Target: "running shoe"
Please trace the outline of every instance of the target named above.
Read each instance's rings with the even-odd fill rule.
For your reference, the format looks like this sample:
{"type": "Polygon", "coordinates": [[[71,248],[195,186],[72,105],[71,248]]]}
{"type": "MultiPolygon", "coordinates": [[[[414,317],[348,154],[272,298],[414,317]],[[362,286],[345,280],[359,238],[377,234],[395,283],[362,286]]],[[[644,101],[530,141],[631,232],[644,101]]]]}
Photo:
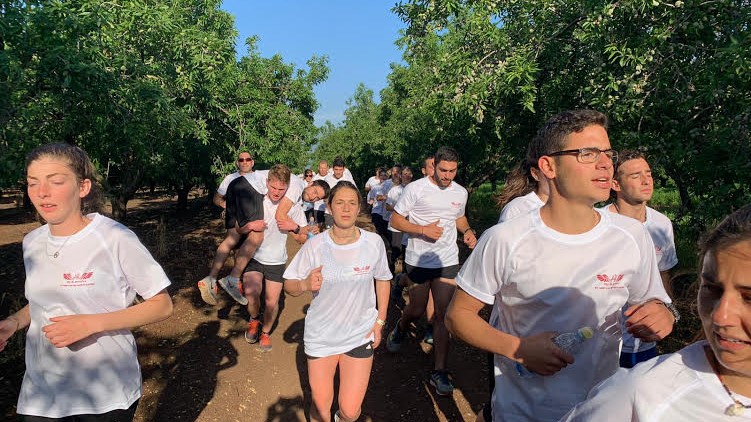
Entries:
{"type": "Polygon", "coordinates": [[[216,299],[218,291],[217,283],[216,279],[209,276],[206,276],[197,283],[202,299],[208,304],[212,305],[216,305],[217,301],[216,299]]]}
{"type": "Polygon", "coordinates": [[[253,344],[257,343],[259,340],[259,336],[261,323],[259,319],[254,319],[252,317],[248,324],[248,328],[245,334],[245,339],[248,343],[253,344]]]}
{"type": "Polygon", "coordinates": [[[222,278],[218,280],[219,285],[231,296],[234,300],[243,305],[248,305],[248,300],[244,295],[242,289],[242,285],[239,279],[229,276],[222,278]]]}
{"type": "Polygon", "coordinates": [[[262,331],[260,337],[259,347],[261,351],[265,351],[264,352],[272,350],[272,345],[271,341],[270,334],[266,333],[262,331]]]}
{"type": "Polygon", "coordinates": [[[393,330],[389,334],[387,338],[387,347],[388,351],[394,353],[399,352],[406,333],[399,328],[400,318],[397,322],[393,330]]]}
{"type": "Polygon", "coordinates": [[[433,345],[433,326],[431,325],[427,325],[425,333],[423,338],[423,342],[433,345]]]}
{"type": "Polygon", "coordinates": [[[430,383],[435,389],[437,394],[443,396],[449,395],[453,393],[454,388],[450,381],[448,371],[444,370],[433,370],[430,375],[430,383]]]}

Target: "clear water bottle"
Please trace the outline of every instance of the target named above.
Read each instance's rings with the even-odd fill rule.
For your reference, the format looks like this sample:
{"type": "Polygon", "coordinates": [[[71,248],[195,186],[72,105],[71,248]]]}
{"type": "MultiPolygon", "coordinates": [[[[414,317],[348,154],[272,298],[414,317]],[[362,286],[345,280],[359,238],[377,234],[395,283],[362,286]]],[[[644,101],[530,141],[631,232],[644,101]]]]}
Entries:
{"type": "Polygon", "coordinates": [[[311,215],[309,219],[308,225],[308,229],[307,238],[309,239],[315,236],[315,234],[310,230],[316,225],[315,221],[314,216],[311,215]]]}
{"type": "MultiPolygon", "coordinates": [[[[581,349],[586,340],[592,338],[593,334],[593,329],[590,327],[583,327],[575,331],[562,333],[552,339],[553,343],[562,350],[572,355],[576,355],[581,349]]],[[[519,376],[523,378],[532,377],[536,375],[521,364],[517,362],[516,367],[519,376]]]]}

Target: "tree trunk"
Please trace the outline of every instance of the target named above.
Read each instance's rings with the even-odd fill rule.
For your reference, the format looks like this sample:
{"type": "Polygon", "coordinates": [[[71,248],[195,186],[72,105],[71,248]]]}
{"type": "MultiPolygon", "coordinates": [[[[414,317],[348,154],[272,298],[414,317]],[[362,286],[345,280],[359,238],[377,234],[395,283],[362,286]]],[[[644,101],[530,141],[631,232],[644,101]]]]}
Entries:
{"type": "Polygon", "coordinates": [[[126,218],[128,198],[124,194],[120,193],[119,194],[112,196],[110,201],[112,209],[112,215],[114,219],[120,222],[124,222],[126,218]]]}
{"type": "Polygon", "coordinates": [[[191,189],[192,185],[188,186],[186,185],[176,189],[177,193],[177,206],[178,210],[186,210],[188,207],[188,196],[191,189]]]}

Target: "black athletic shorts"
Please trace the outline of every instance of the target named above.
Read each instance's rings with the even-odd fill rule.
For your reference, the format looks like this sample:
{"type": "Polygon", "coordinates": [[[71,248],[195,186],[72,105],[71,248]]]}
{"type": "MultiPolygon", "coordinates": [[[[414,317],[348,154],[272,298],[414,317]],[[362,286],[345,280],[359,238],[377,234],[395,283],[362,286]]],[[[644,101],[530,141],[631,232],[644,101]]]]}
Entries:
{"type": "Polygon", "coordinates": [[[241,227],[252,221],[264,219],[263,204],[264,195],[257,192],[244,176],[234,179],[229,185],[225,197],[226,204],[225,221],[225,228],[241,227]]]}
{"type": "Polygon", "coordinates": [[[254,259],[252,259],[246,267],[244,272],[256,272],[261,273],[266,281],[270,281],[279,283],[283,283],[283,275],[285,268],[285,264],[275,265],[269,265],[263,264],[254,259]]]}
{"type": "Polygon", "coordinates": [[[451,279],[455,279],[460,269],[460,265],[454,265],[446,267],[436,268],[432,268],[416,267],[405,263],[405,271],[412,282],[416,284],[422,284],[433,279],[440,278],[451,279]]]}
{"type": "MultiPolygon", "coordinates": [[[[356,347],[349,351],[344,353],[346,355],[355,358],[371,358],[374,354],[374,350],[372,346],[373,342],[369,341],[361,346],[356,347]]],[[[321,357],[315,357],[306,355],[307,359],[313,360],[321,357]]]]}

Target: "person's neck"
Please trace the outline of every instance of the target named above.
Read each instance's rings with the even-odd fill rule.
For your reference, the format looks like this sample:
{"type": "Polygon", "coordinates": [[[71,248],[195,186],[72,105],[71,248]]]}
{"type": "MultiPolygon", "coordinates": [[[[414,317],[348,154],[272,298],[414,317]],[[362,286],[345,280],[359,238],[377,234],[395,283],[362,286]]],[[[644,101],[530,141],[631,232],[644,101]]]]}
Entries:
{"type": "MultiPolygon", "coordinates": [[[[730,389],[732,393],[743,396],[747,398],[751,398],[751,377],[731,370],[723,366],[716,358],[711,348],[707,345],[705,348],[705,353],[720,381],[730,389]]],[[[746,404],[751,404],[751,403],[743,403],[746,404]]]]}
{"type": "Polygon", "coordinates": [[[551,194],[547,201],[540,210],[542,220],[546,226],[558,232],[565,234],[573,235],[585,233],[593,229],[599,222],[601,217],[592,204],[578,203],[562,197],[551,194]]]}
{"type": "Polygon", "coordinates": [[[238,173],[242,176],[253,173],[253,170],[252,169],[250,170],[246,172],[245,172],[238,170],[238,173]]]}
{"type": "Polygon", "coordinates": [[[359,235],[359,231],[357,227],[353,225],[353,226],[346,228],[342,228],[335,225],[331,229],[331,237],[334,242],[341,245],[354,243],[357,239],[359,235]]]}
{"type": "Polygon", "coordinates": [[[77,233],[87,226],[91,220],[87,217],[80,214],[71,221],[67,221],[60,224],[50,224],[49,226],[50,234],[54,236],[69,236],[73,235],[77,233]]]}
{"type": "Polygon", "coordinates": [[[548,201],[549,195],[550,194],[546,193],[535,191],[535,193],[542,202],[545,203],[548,201]]]}
{"type": "Polygon", "coordinates": [[[611,211],[629,217],[633,218],[641,222],[646,222],[646,202],[635,203],[633,204],[628,202],[620,197],[619,196],[610,208],[611,211]]]}

